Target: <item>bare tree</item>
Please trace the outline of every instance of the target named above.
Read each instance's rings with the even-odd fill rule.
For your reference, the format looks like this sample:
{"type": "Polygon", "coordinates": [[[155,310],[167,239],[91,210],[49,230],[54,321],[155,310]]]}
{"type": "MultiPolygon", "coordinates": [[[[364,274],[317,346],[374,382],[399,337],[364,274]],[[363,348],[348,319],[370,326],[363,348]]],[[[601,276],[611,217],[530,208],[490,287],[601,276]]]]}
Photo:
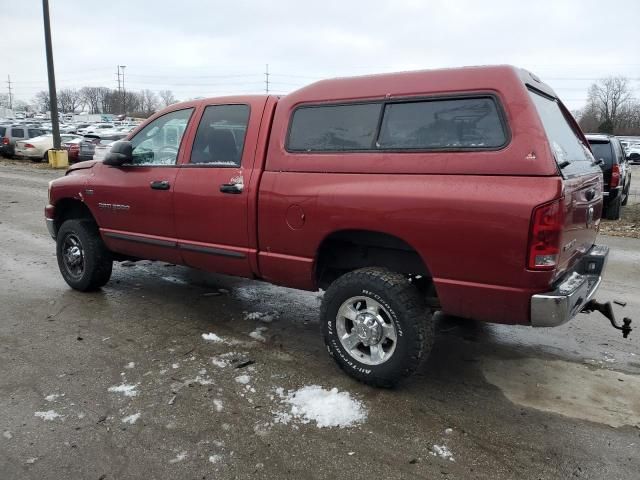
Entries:
{"type": "Polygon", "coordinates": [[[173,104],[177,103],[178,101],[174,96],[173,92],[170,90],[162,90],[158,92],[163,107],[166,107],[173,104]]]}
{"type": "Polygon", "coordinates": [[[84,102],[81,95],[78,90],[69,88],[65,88],[60,90],[57,95],[58,99],[58,104],[61,112],[66,113],[74,113],[84,102]]]}
{"type": "Polygon", "coordinates": [[[101,89],[104,87],[90,87],[86,86],[88,87],[83,87],[79,90],[79,94],[84,102],[89,108],[89,113],[94,114],[100,113],[101,93],[101,89]]]}
{"type": "Polygon", "coordinates": [[[50,99],[49,92],[44,90],[38,92],[35,96],[33,102],[36,105],[38,110],[42,113],[47,112],[51,110],[50,99]]]}
{"type": "Polygon", "coordinates": [[[159,107],[159,102],[157,97],[155,93],[149,89],[145,89],[140,92],[140,110],[147,116],[153,114],[159,107]]]}
{"type": "Polygon", "coordinates": [[[601,123],[601,129],[610,133],[618,126],[620,121],[619,114],[626,104],[630,101],[632,97],[628,79],[624,77],[609,77],[599,81],[591,86],[588,93],[588,102],[598,113],[599,119],[601,123]]]}
{"type": "Polygon", "coordinates": [[[2,93],[1,95],[0,93],[0,107],[6,107],[8,108],[10,103],[9,100],[9,95],[7,94],[2,93]]]}

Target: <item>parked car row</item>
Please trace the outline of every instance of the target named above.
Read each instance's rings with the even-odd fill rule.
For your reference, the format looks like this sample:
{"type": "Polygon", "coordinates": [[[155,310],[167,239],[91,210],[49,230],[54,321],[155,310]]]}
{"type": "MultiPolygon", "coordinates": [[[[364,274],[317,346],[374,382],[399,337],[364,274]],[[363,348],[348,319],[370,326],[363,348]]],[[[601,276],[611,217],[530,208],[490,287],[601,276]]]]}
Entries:
{"type": "MultiPolygon", "coordinates": [[[[96,153],[101,160],[104,156],[113,142],[123,138],[129,133],[136,128],[138,124],[127,122],[97,122],[91,123],[60,124],[61,141],[62,147],[68,151],[70,163],[92,159],[96,153]]],[[[52,124],[45,122],[30,121],[0,122],[0,155],[10,158],[16,156],[30,159],[35,162],[48,161],[48,150],[53,148],[52,124]]]]}

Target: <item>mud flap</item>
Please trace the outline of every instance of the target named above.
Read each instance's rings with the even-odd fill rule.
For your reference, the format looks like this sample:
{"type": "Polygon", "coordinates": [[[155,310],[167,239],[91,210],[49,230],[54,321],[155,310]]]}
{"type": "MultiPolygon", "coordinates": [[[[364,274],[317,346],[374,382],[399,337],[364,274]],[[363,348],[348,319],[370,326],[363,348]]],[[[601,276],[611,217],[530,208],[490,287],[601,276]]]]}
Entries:
{"type": "Polygon", "coordinates": [[[624,338],[628,337],[632,330],[631,325],[632,320],[627,317],[623,317],[623,324],[619,325],[616,321],[611,302],[601,303],[595,300],[588,301],[580,312],[589,313],[596,311],[600,312],[604,316],[610,321],[612,326],[616,329],[621,330],[624,338]]]}

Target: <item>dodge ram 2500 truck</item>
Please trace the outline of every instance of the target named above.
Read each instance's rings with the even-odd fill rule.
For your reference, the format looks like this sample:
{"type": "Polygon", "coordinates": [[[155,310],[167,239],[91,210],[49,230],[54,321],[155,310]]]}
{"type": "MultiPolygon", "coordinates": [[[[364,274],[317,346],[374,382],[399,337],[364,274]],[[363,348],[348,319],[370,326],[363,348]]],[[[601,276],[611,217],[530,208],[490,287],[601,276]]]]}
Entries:
{"type": "MultiPolygon", "coordinates": [[[[85,292],[107,284],[114,260],[151,259],[308,290],[324,289],[321,322],[325,343],[340,367],[355,378],[373,385],[387,386],[412,373],[429,351],[434,335],[433,313],[440,312],[483,321],[538,326],[558,326],[582,311],[601,310],[614,321],[610,306],[592,299],[601,281],[609,249],[595,244],[602,210],[603,176],[579,127],[552,89],[528,72],[507,66],[409,72],[320,81],[283,97],[264,95],[202,99],[173,105],[154,115],[124,140],[115,144],[105,160],[78,163],[51,184],[45,214],[48,228],[56,243],[60,273],[71,287],[85,292]]],[[[626,318],[623,333],[631,331],[626,318]]]]}

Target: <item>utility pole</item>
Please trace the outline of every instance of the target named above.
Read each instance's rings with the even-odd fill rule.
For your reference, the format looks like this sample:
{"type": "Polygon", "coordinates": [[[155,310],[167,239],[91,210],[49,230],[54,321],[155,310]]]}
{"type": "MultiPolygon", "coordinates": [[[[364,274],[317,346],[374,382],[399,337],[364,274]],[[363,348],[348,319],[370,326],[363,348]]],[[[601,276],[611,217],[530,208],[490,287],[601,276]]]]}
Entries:
{"type": "Polygon", "coordinates": [[[57,103],[57,99],[54,66],[52,50],[51,31],[50,26],[49,5],[48,0],[43,0],[43,6],[44,28],[46,52],[49,90],[53,140],[53,146],[54,150],[60,150],[61,144],[57,103]]]}
{"type": "Polygon", "coordinates": [[[266,64],[265,79],[265,88],[266,94],[269,94],[269,75],[270,77],[269,70],[269,64],[266,64]]]}
{"type": "Polygon", "coordinates": [[[126,117],[127,110],[126,112],[126,92],[124,80],[124,70],[126,67],[126,65],[121,65],[120,67],[122,70],[122,95],[123,109],[123,113],[126,117]]]}
{"type": "Polygon", "coordinates": [[[118,97],[121,98],[122,92],[121,92],[120,73],[120,65],[117,65],[117,73],[118,91],[118,97]]]}
{"type": "Polygon", "coordinates": [[[11,84],[10,75],[8,75],[8,82],[7,80],[8,87],[9,105],[9,109],[12,110],[12,89],[11,84]]]}

